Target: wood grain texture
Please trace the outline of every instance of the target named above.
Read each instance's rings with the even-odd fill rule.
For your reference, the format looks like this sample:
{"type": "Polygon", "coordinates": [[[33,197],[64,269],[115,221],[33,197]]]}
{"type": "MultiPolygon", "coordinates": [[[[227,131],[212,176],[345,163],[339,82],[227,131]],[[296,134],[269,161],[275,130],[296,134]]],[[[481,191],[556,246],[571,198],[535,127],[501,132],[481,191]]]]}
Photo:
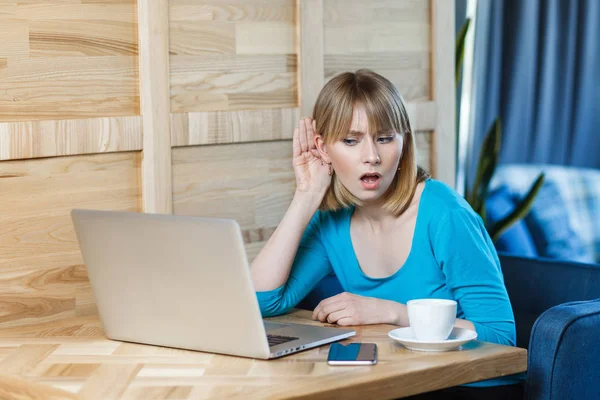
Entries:
{"type": "Polygon", "coordinates": [[[291,139],[300,117],[298,108],[286,108],[276,109],[233,111],[202,112],[171,114],[172,146],[181,146],[248,142],[285,139],[291,139]]]}
{"type": "Polygon", "coordinates": [[[8,67],[0,71],[0,121],[50,120],[115,116],[129,116],[139,114],[139,101],[137,77],[137,57],[108,57],[53,57],[51,64],[43,57],[30,58],[19,60],[8,58],[8,67]]]}
{"type": "Polygon", "coordinates": [[[0,204],[0,275],[0,330],[58,320],[79,315],[88,315],[96,307],[91,304],[91,291],[72,224],[70,213],[73,208],[83,208],[132,211],[140,211],[140,184],[139,179],[141,158],[139,152],[132,152],[68,157],[60,157],[21,161],[5,161],[0,163],[0,191],[3,195],[3,200],[0,204]]]}
{"type": "Polygon", "coordinates": [[[432,168],[431,154],[432,140],[432,133],[424,131],[415,133],[415,138],[417,149],[417,161],[418,165],[425,169],[426,171],[430,172],[432,168]]]}
{"type": "Polygon", "coordinates": [[[50,119],[54,120],[80,118],[139,115],[139,98],[137,80],[137,27],[135,4],[128,0],[101,2],[27,0],[29,1],[3,0],[0,9],[0,59],[6,59],[6,67],[0,66],[0,122],[50,119]]]}
{"type": "Polygon", "coordinates": [[[233,218],[239,222],[245,235],[248,255],[250,259],[254,257],[280,221],[291,201],[295,187],[295,178],[291,163],[291,140],[282,141],[236,144],[224,146],[210,146],[173,148],[173,187],[174,215],[194,215],[233,218]]]}
{"type": "Polygon", "coordinates": [[[183,20],[190,21],[198,21],[209,20],[234,22],[239,21],[293,21],[295,9],[292,1],[288,0],[267,0],[269,1],[254,0],[169,0],[169,8],[170,20],[175,21],[183,20]]]}
{"type": "Polygon", "coordinates": [[[34,158],[98,153],[141,150],[142,146],[142,134],[141,119],[138,115],[128,117],[96,118],[79,120],[37,121],[0,123],[0,160],[29,159],[34,158]]]}
{"type": "Polygon", "coordinates": [[[389,79],[399,90],[405,101],[413,102],[430,100],[430,28],[430,6],[428,1],[414,0],[376,0],[372,1],[352,0],[324,0],[324,59],[325,81],[344,71],[354,71],[361,68],[369,68],[389,79]]]}
{"type": "Polygon", "coordinates": [[[456,125],[454,42],[455,38],[454,19],[454,3],[443,0],[432,0],[432,26],[433,46],[432,93],[437,109],[437,122],[435,130],[433,145],[433,162],[432,171],[435,178],[444,182],[451,187],[455,187],[456,173],[456,148],[457,138],[456,125]]]}
{"type": "Polygon", "coordinates": [[[136,56],[138,52],[136,36],[137,25],[132,21],[83,21],[79,22],[58,20],[50,21],[33,21],[29,23],[29,55],[33,57],[44,56],[113,56],[136,56]]]}
{"type": "MultiPolygon", "coordinates": [[[[372,342],[378,345],[378,365],[366,367],[331,367],[326,364],[328,345],[274,360],[264,361],[176,349],[113,341],[106,339],[96,316],[59,321],[55,325],[62,328],[62,333],[53,336],[31,337],[29,327],[11,331],[9,336],[1,330],[0,347],[3,357],[0,361],[0,393],[24,393],[25,400],[28,393],[58,394],[62,390],[80,398],[91,399],[147,399],[151,398],[206,399],[232,398],[237,399],[329,399],[333,398],[364,399],[378,399],[397,398],[474,381],[503,376],[525,371],[527,366],[527,350],[481,342],[470,342],[457,351],[430,353],[409,351],[388,337],[387,332],[397,327],[389,325],[356,326],[357,335],[343,342],[372,342]],[[32,383],[25,391],[24,382],[32,383]],[[6,375],[17,372],[14,378],[6,375]]],[[[275,322],[292,322],[324,326],[312,320],[310,311],[293,310],[290,314],[271,319],[275,322]]],[[[38,327],[41,332],[46,332],[48,328],[42,325],[38,327]]]]}
{"type": "Polygon", "coordinates": [[[4,1],[0,1],[0,21],[3,21],[13,19],[16,17],[17,1],[18,0],[2,0],[4,1]]]}
{"type": "Polygon", "coordinates": [[[292,54],[296,52],[296,35],[295,26],[293,21],[287,21],[283,22],[239,22],[235,24],[236,46],[236,54],[292,54]]]}
{"type": "Polygon", "coordinates": [[[303,0],[297,2],[298,14],[299,19],[297,23],[298,33],[298,51],[299,59],[298,66],[299,86],[299,98],[300,108],[302,116],[312,116],[314,105],[317,99],[319,93],[325,82],[324,71],[323,19],[323,0],[303,0]]]}
{"type": "Polygon", "coordinates": [[[437,117],[436,115],[437,109],[435,103],[430,101],[426,102],[404,103],[411,123],[412,131],[429,131],[435,129],[437,117]]]}
{"type": "Polygon", "coordinates": [[[81,399],[77,395],[51,386],[34,382],[12,375],[0,375],[0,398],[5,399],[31,400],[38,399],[52,400],[81,399]]]}
{"type": "Polygon", "coordinates": [[[193,21],[172,21],[169,25],[169,52],[173,55],[194,55],[227,54],[235,54],[236,48],[236,42],[235,25],[231,23],[218,21],[203,21],[200,23],[193,21]]]}
{"type": "Polygon", "coordinates": [[[266,2],[260,0],[242,1],[237,0],[207,1],[174,0],[169,3],[170,21],[169,38],[171,111],[176,113],[189,112],[290,108],[297,107],[296,35],[295,2],[291,0],[266,2]]]}
{"type": "Polygon", "coordinates": [[[140,56],[140,82],[141,110],[143,126],[142,194],[143,211],[147,213],[159,213],[172,214],[171,143],[169,85],[169,34],[168,5],[167,0],[138,0],[140,56]]]}
{"type": "Polygon", "coordinates": [[[23,58],[27,57],[29,54],[29,26],[26,21],[12,20],[4,20],[0,26],[0,36],[1,40],[0,51],[0,57],[23,58]]]}
{"type": "MultiPolygon", "coordinates": [[[[73,22],[77,21],[81,22],[87,20],[96,23],[103,21],[107,22],[109,27],[113,22],[123,22],[131,24],[137,23],[135,1],[131,0],[117,0],[90,2],[86,1],[44,1],[40,0],[24,1],[19,0],[15,12],[15,17],[20,20],[37,21],[56,21],[56,20],[73,22]]],[[[137,37],[135,31],[133,36],[127,36],[133,38],[137,37]]],[[[122,41],[125,37],[118,39],[122,41]]],[[[71,26],[78,26],[74,24],[71,26]]]]}
{"type": "Polygon", "coordinates": [[[416,102],[430,101],[430,56],[428,52],[404,51],[406,52],[361,52],[349,54],[326,54],[324,63],[325,67],[325,81],[329,80],[339,73],[346,71],[355,71],[361,68],[368,68],[382,75],[391,81],[399,90],[405,101],[416,102]]]}
{"type": "Polygon", "coordinates": [[[252,72],[231,73],[213,72],[195,72],[187,75],[179,74],[171,80],[172,112],[199,110],[207,111],[244,109],[292,107],[297,103],[295,98],[297,78],[295,72],[252,72]],[[235,101],[243,96],[251,100],[264,98],[266,102],[254,104],[248,104],[241,107],[237,106],[235,101]],[[188,88],[196,88],[201,89],[202,93],[189,92],[188,88]],[[185,105],[192,101],[194,105],[189,108],[185,105]]]}
{"type": "Polygon", "coordinates": [[[324,32],[324,51],[328,54],[343,54],[359,52],[415,51],[419,52],[426,51],[429,47],[429,25],[425,22],[408,22],[404,23],[394,22],[381,22],[374,21],[367,23],[359,23],[349,26],[345,23],[325,23],[324,32]]]}
{"type": "Polygon", "coordinates": [[[381,22],[404,22],[427,21],[429,17],[429,2],[421,0],[374,0],[370,1],[358,0],[325,0],[324,5],[324,17],[327,22],[338,23],[354,23],[380,21],[381,22]]]}

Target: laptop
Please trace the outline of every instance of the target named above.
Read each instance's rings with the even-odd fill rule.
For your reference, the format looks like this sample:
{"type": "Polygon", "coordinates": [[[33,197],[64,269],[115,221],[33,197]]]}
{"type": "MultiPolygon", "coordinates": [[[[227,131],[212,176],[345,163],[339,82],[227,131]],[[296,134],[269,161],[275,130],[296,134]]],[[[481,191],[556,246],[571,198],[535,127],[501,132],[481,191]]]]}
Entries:
{"type": "Polygon", "coordinates": [[[347,338],[356,335],[354,330],[289,323],[276,323],[263,321],[251,279],[240,227],[235,220],[215,218],[76,209],[71,214],[102,324],[107,337],[116,340],[262,359],[275,358],[347,338]]]}

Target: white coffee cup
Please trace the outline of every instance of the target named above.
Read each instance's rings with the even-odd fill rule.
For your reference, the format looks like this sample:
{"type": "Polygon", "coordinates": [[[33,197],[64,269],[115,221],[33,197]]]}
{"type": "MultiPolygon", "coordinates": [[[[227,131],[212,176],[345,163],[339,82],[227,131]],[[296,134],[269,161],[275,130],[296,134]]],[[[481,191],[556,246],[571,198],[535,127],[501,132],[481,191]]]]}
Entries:
{"type": "Polygon", "coordinates": [[[408,317],[410,326],[417,340],[424,341],[442,341],[447,339],[452,331],[456,318],[457,304],[455,300],[439,299],[415,299],[407,302],[408,317]]]}

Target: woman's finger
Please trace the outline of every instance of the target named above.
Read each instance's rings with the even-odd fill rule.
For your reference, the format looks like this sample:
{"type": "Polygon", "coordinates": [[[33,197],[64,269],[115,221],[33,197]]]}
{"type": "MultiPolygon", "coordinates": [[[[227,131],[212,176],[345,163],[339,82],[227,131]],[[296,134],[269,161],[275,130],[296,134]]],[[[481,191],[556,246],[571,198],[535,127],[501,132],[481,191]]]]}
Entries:
{"type": "Polygon", "coordinates": [[[345,316],[340,318],[336,321],[337,325],[342,326],[353,326],[358,325],[353,317],[349,316],[345,316]]]}
{"type": "Polygon", "coordinates": [[[295,128],[293,136],[293,157],[299,157],[301,154],[301,149],[299,139],[299,132],[298,128],[295,128]]]}
{"type": "Polygon", "coordinates": [[[342,294],[338,294],[322,300],[321,300],[317,306],[315,308],[313,312],[313,319],[317,319],[316,318],[318,314],[322,309],[330,304],[340,301],[340,295],[342,294]]]}
{"type": "Polygon", "coordinates": [[[329,323],[334,324],[338,322],[339,320],[350,317],[345,309],[341,310],[339,310],[331,313],[327,315],[326,321],[329,323]]]}
{"type": "Polygon", "coordinates": [[[327,320],[328,316],[332,313],[338,312],[344,310],[346,307],[346,303],[343,301],[339,301],[331,303],[330,303],[322,307],[318,314],[317,315],[317,319],[318,319],[323,322],[327,320]]]}
{"type": "Polygon", "coordinates": [[[314,141],[314,138],[316,134],[315,131],[316,131],[315,126],[315,121],[310,119],[311,118],[307,118],[306,123],[307,121],[307,135],[308,149],[311,150],[316,148],[314,141]]]}
{"type": "Polygon", "coordinates": [[[299,136],[301,152],[303,153],[307,151],[308,151],[307,134],[305,119],[304,118],[300,120],[299,129],[299,136]]]}

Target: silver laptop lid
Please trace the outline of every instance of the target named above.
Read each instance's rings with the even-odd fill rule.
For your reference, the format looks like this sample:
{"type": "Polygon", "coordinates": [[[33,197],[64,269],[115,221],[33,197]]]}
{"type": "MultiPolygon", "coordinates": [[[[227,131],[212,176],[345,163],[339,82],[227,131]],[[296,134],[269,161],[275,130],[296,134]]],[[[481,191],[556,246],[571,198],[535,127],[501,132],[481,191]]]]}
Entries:
{"type": "Polygon", "coordinates": [[[256,296],[252,286],[241,231],[236,221],[226,219],[90,210],[72,210],[72,217],[100,316],[106,335],[112,339],[260,358],[269,357],[269,348],[256,296]]]}

